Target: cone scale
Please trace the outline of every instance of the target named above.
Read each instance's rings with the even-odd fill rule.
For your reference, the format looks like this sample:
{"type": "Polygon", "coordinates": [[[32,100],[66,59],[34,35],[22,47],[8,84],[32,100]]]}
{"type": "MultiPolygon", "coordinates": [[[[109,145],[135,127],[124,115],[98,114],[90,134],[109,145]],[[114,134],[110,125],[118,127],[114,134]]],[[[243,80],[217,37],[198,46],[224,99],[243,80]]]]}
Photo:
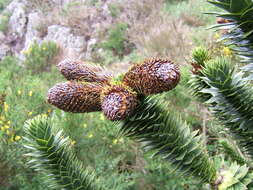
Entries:
{"type": "Polygon", "coordinates": [[[57,66],[62,75],[68,80],[75,80],[89,82],[106,83],[110,80],[111,76],[110,75],[105,73],[105,69],[104,71],[101,67],[85,63],[85,62],[78,61],[76,60],[67,59],[62,61],[57,65],[57,66]]]}
{"type": "Polygon", "coordinates": [[[110,120],[114,121],[119,120],[123,120],[129,116],[133,113],[138,103],[137,96],[137,94],[132,91],[129,87],[122,85],[113,85],[115,86],[110,86],[106,88],[103,92],[102,99],[101,97],[102,110],[105,116],[110,120]]]}
{"type": "Polygon", "coordinates": [[[59,83],[57,84],[48,91],[48,103],[49,103],[67,112],[80,113],[101,111],[100,96],[102,88],[101,85],[93,83],[92,84],[88,83],[82,83],[74,81],[69,81],[71,82],[59,83]]]}
{"type": "Polygon", "coordinates": [[[160,93],[171,90],[172,89],[177,85],[180,79],[180,75],[179,68],[169,60],[163,59],[153,58],[155,59],[148,59],[143,62],[143,63],[135,65],[126,73],[123,80],[124,84],[130,87],[134,90],[138,92],[138,94],[149,95],[153,94],[160,93]]]}

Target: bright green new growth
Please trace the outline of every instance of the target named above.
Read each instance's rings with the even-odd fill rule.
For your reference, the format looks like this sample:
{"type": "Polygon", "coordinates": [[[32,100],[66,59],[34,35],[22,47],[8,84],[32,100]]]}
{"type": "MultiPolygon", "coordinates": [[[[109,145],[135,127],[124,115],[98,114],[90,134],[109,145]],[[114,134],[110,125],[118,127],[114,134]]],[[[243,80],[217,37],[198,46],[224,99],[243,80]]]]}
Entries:
{"type": "Polygon", "coordinates": [[[62,136],[62,131],[58,132],[55,136],[52,132],[52,128],[47,118],[42,116],[39,116],[35,118],[26,122],[25,127],[25,131],[27,135],[26,139],[28,143],[24,146],[31,152],[25,155],[32,157],[29,163],[32,167],[39,171],[42,171],[46,173],[51,185],[52,189],[82,190],[98,190],[102,188],[96,187],[95,183],[94,174],[86,169],[81,163],[75,156],[69,147],[70,145],[69,139],[62,136]]]}
{"type": "Polygon", "coordinates": [[[192,52],[192,59],[193,61],[192,66],[197,68],[195,70],[196,74],[194,75],[192,75],[190,82],[189,81],[191,91],[193,95],[197,97],[200,101],[205,101],[210,98],[210,95],[201,93],[201,92],[203,89],[208,87],[208,86],[202,79],[203,76],[200,71],[204,68],[207,61],[211,58],[209,54],[208,50],[202,47],[196,47],[192,52]]]}
{"type": "Polygon", "coordinates": [[[208,158],[206,151],[203,147],[201,137],[196,135],[199,131],[191,132],[189,126],[179,118],[179,117],[168,111],[161,105],[165,103],[160,102],[153,98],[145,98],[140,105],[133,116],[123,121],[119,125],[121,134],[133,138],[142,144],[144,149],[154,152],[154,156],[160,156],[166,160],[170,161],[175,168],[186,174],[191,174],[200,179],[204,182],[211,183],[216,179],[216,171],[212,162],[208,158]]]}
{"type": "Polygon", "coordinates": [[[195,48],[192,52],[192,57],[195,65],[196,64],[197,64],[204,67],[205,66],[205,62],[209,60],[210,59],[210,55],[207,49],[203,47],[199,47],[195,48]]]}
{"type": "Polygon", "coordinates": [[[220,183],[218,186],[218,190],[245,190],[252,189],[247,186],[252,182],[253,174],[246,165],[241,166],[235,163],[234,163],[225,169],[227,170],[222,170],[220,173],[223,179],[221,180],[223,181],[221,185],[220,183]]]}

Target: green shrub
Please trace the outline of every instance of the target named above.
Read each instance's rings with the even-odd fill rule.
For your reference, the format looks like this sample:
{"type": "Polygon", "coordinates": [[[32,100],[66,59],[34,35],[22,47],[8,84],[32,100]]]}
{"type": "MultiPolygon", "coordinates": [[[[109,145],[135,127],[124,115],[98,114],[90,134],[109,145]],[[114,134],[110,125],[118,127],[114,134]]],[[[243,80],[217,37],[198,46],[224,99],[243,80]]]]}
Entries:
{"type": "Polygon", "coordinates": [[[27,69],[27,70],[31,70],[33,73],[37,73],[50,70],[50,67],[52,63],[54,57],[58,54],[59,50],[59,48],[56,43],[50,41],[46,41],[41,44],[38,44],[38,42],[34,42],[28,49],[22,53],[25,55],[25,61],[24,63],[27,69]]]}
{"type": "Polygon", "coordinates": [[[106,41],[102,44],[102,46],[105,50],[109,50],[113,51],[113,53],[119,56],[123,56],[125,51],[127,40],[126,36],[126,32],[128,27],[126,23],[119,23],[108,31],[108,37],[106,41]]]}
{"type": "Polygon", "coordinates": [[[35,189],[45,189],[45,186],[39,184],[40,176],[36,177],[37,173],[27,167],[25,163],[26,159],[23,155],[25,151],[22,145],[23,135],[23,122],[37,114],[50,114],[51,112],[50,107],[45,102],[46,89],[55,82],[55,68],[49,73],[45,72],[40,75],[30,75],[26,68],[22,66],[19,60],[15,57],[9,56],[0,61],[0,135],[0,152],[1,162],[6,169],[4,175],[0,170],[0,176],[6,176],[3,180],[5,181],[5,185],[0,182],[0,190],[18,189],[22,190],[35,189]],[[42,76],[48,80],[41,79],[42,76]]]}

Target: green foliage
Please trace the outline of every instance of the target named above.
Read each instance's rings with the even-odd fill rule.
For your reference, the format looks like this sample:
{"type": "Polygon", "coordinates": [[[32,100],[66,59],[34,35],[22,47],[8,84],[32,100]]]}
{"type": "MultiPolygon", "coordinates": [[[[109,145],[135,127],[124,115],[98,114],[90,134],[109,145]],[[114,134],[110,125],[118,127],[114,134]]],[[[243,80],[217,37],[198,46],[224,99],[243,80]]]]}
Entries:
{"type": "MultiPolygon", "coordinates": [[[[200,94],[208,94],[212,96],[204,101],[208,104],[209,108],[214,114],[235,136],[235,137],[241,146],[242,150],[245,154],[246,158],[249,154],[252,158],[253,155],[252,142],[252,131],[251,122],[253,117],[252,102],[252,89],[249,83],[243,77],[243,73],[235,73],[234,67],[224,58],[213,60],[207,63],[205,68],[200,72],[203,77],[200,77],[200,83],[191,85],[196,86],[200,86],[203,84],[201,91],[197,92],[200,94]]],[[[197,81],[191,81],[193,83],[197,81]]]]}
{"type": "Polygon", "coordinates": [[[126,31],[128,27],[126,23],[118,23],[117,25],[112,28],[108,31],[108,37],[106,41],[102,44],[102,46],[105,50],[109,50],[113,51],[116,55],[123,56],[126,46],[127,39],[126,36],[126,31]]]}
{"type": "Polygon", "coordinates": [[[222,138],[224,139],[220,139],[219,142],[220,143],[225,154],[226,155],[228,155],[231,159],[232,161],[236,162],[241,165],[245,164],[247,163],[247,159],[244,157],[239,148],[236,144],[236,142],[234,142],[230,139],[228,139],[222,138]]]}
{"type": "Polygon", "coordinates": [[[210,55],[207,49],[200,47],[201,48],[196,48],[192,51],[193,69],[196,74],[191,76],[189,83],[192,94],[197,97],[200,101],[207,101],[211,96],[208,94],[202,93],[202,90],[206,88],[208,88],[208,84],[204,81],[203,80],[203,74],[199,71],[205,67],[206,62],[210,59],[210,55]]]}
{"type": "Polygon", "coordinates": [[[6,167],[11,169],[3,176],[6,176],[7,186],[4,186],[4,190],[8,190],[16,187],[22,190],[31,189],[43,189],[43,186],[38,183],[40,177],[36,178],[37,174],[27,168],[25,164],[26,158],[23,156],[24,150],[21,145],[24,132],[23,131],[23,122],[37,114],[50,114],[51,112],[49,105],[45,104],[46,89],[54,83],[56,79],[55,74],[55,70],[52,70],[51,73],[42,73],[40,76],[36,75],[30,75],[26,68],[22,67],[18,59],[10,56],[11,57],[5,57],[0,63],[0,103],[0,152],[2,163],[6,163],[6,167]],[[35,184],[30,184],[32,180],[35,184]],[[12,174],[12,177],[7,177],[12,174]]]}
{"type": "Polygon", "coordinates": [[[52,188],[61,188],[70,190],[75,189],[95,190],[100,188],[95,186],[94,174],[86,169],[84,167],[78,159],[75,156],[69,148],[70,143],[69,138],[64,138],[61,130],[55,136],[51,131],[51,126],[45,117],[39,116],[31,120],[27,121],[24,129],[26,133],[27,137],[27,144],[24,146],[31,152],[25,155],[31,156],[32,160],[28,163],[37,170],[47,172],[48,179],[56,183],[52,188]]]}
{"type": "Polygon", "coordinates": [[[151,98],[146,98],[140,105],[133,116],[125,120],[119,125],[121,133],[136,140],[141,143],[146,151],[153,151],[155,156],[161,156],[166,160],[170,161],[175,168],[182,171],[184,173],[190,174],[201,179],[204,182],[211,183],[216,178],[216,172],[212,162],[208,158],[207,154],[201,144],[202,144],[200,136],[196,136],[198,132],[191,132],[189,126],[178,117],[171,113],[161,106],[163,103],[157,101],[151,98]]]}
{"type": "Polygon", "coordinates": [[[27,69],[30,70],[34,73],[38,73],[44,71],[46,71],[50,69],[51,63],[54,57],[58,54],[59,50],[59,48],[56,43],[50,41],[46,42],[42,42],[42,44],[37,44],[39,43],[35,41],[28,49],[22,53],[25,55],[25,63],[24,63],[27,69]]]}
{"type": "Polygon", "coordinates": [[[205,66],[205,62],[209,60],[210,58],[210,57],[209,53],[207,49],[203,47],[199,47],[195,48],[192,52],[192,54],[193,62],[201,66],[205,66]]]}

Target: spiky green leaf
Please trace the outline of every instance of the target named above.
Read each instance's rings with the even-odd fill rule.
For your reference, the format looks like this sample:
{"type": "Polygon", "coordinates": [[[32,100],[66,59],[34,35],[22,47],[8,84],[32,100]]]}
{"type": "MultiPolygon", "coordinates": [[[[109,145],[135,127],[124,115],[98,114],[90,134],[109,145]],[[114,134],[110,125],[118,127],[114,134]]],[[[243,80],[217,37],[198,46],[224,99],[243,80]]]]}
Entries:
{"type": "Polygon", "coordinates": [[[208,0],[208,2],[224,10],[224,12],[218,13],[215,15],[228,20],[229,22],[222,24],[217,25],[221,30],[225,26],[227,31],[226,32],[222,39],[225,40],[228,45],[235,45],[234,51],[243,58],[244,62],[249,63],[253,63],[253,53],[252,55],[253,47],[253,1],[251,0],[208,0]]]}
{"type": "Polygon", "coordinates": [[[192,79],[191,84],[193,86],[199,85],[199,88],[194,89],[198,91],[194,93],[203,96],[205,94],[210,96],[204,100],[213,114],[230,130],[236,139],[239,143],[245,156],[253,158],[253,101],[253,90],[251,86],[248,81],[244,79],[242,73],[236,73],[234,67],[226,60],[222,58],[214,60],[207,63],[205,68],[201,71],[199,75],[201,76],[200,81],[195,82],[192,79]]]}
{"type": "Polygon", "coordinates": [[[206,151],[203,146],[200,136],[197,136],[197,132],[191,132],[190,127],[176,115],[166,109],[163,102],[159,102],[154,98],[146,98],[141,102],[134,115],[119,124],[120,132],[124,135],[132,138],[141,143],[146,151],[152,151],[154,156],[159,156],[170,162],[177,169],[186,174],[190,174],[208,183],[212,182],[216,176],[216,171],[212,162],[208,158],[206,151]]]}
{"type": "Polygon", "coordinates": [[[30,157],[29,165],[36,170],[45,172],[47,175],[51,185],[53,189],[76,190],[100,190],[101,188],[96,186],[94,173],[85,168],[83,164],[76,158],[74,154],[69,147],[70,143],[69,139],[63,137],[63,132],[61,131],[56,134],[57,135],[53,134],[51,125],[48,119],[42,116],[39,116],[35,118],[26,122],[25,127],[26,139],[28,140],[25,146],[29,152],[25,155],[30,157]]]}

